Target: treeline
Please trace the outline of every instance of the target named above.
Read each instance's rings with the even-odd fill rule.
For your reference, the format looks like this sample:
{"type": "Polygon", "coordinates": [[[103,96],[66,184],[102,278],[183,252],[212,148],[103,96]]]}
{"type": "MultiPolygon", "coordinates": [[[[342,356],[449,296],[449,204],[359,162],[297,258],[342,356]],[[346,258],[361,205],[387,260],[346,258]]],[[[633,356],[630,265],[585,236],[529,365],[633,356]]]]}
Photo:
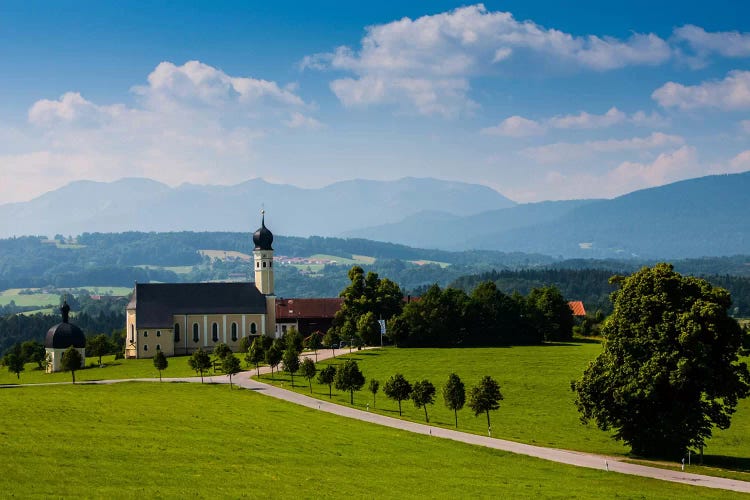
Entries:
{"type": "MultiPolygon", "coordinates": [[[[631,263],[627,269],[562,269],[558,268],[542,269],[531,269],[516,271],[494,271],[464,276],[453,281],[450,286],[469,292],[481,282],[492,281],[504,293],[517,293],[526,294],[536,287],[552,285],[558,288],[568,300],[582,300],[588,314],[593,314],[598,310],[605,314],[611,313],[612,309],[610,295],[617,287],[609,283],[610,276],[619,275],[628,275],[636,270],[631,263]]],[[[727,289],[731,294],[733,305],[729,313],[736,317],[750,317],[750,277],[723,275],[698,275],[714,285],[727,289]]]]}

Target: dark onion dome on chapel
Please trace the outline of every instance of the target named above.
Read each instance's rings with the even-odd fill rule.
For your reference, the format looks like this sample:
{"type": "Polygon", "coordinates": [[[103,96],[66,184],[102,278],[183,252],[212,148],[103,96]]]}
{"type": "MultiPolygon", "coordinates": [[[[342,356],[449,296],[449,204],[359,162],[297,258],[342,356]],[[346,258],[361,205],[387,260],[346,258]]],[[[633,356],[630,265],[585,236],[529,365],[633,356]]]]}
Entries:
{"type": "Polygon", "coordinates": [[[82,330],[77,326],[69,322],[69,314],[70,308],[66,301],[60,309],[62,314],[62,322],[50,328],[47,333],[45,343],[45,348],[61,349],[65,349],[71,346],[78,348],[85,348],[86,344],[86,339],[82,330]]]}
{"type": "Polygon", "coordinates": [[[270,230],[267,229],[264,223],[264,211],[262,211],[262,224],[260,228],[254,232],[253,237],[253,241],[255,245],[255,250],[272,250],[273,236],[270,230]]]}

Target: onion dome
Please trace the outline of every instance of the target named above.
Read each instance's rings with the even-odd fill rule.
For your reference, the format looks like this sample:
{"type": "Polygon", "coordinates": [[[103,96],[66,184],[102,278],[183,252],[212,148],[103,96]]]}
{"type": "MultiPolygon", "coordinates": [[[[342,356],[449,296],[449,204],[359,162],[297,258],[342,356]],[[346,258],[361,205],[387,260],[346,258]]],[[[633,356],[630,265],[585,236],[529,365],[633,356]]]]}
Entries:
{"type": "Polygon", "coordinates": [[[255,250],[272,250],[273,236],[270,230],[267,229],[264,223],[264,211],[262,211],[262,224],[260,228],[254,232],[253,237],[253,241],[255,245],[255,250]]]}
{"type": "Polygon", "coordinates": [[[71,346],[78,348],[85,348],[86,344],[86,339],[82,330],[77,326],[69,322],[69,314],[70,308],[66,301],[60,309],[62,316],[62,322],[50,328],[47,333],[45,343],[45,348],[61,349],[65,349],[71,346]]]}

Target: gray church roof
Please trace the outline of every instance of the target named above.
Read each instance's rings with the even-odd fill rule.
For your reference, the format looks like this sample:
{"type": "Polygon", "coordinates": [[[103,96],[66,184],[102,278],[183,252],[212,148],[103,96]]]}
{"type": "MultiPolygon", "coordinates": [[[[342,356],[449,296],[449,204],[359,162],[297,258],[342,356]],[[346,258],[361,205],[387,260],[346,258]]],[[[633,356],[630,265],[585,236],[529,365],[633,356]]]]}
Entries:
{"type": "Polygon", "coordinates": [[[135,292],[127,308],[136,310],[136,328],[172,328],[173,315],[184,314],[266,314],[266,298],[256,287],[254,283],[241,282],[243,283],[178,283],[136,284],[135,292]]]}

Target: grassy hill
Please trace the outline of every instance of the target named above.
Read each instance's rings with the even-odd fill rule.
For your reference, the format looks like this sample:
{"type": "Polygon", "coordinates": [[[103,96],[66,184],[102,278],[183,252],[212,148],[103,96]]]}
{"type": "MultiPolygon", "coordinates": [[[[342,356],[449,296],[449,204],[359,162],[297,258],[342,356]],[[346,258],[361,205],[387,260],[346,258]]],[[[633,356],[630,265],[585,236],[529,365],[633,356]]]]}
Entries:
{"type": "Polygon", "coordinates": [[[457,498],[474,497],[609,498],[620,496],[670,499],[677,497],[728,498],[731,493],[594,470],[578,468],[372,425],[297,406],[243,390],[230,391],[227,386],[186,384],[130,383],[107,386],[45,386],[0,390],[0,406],[4,410],[0,458],[4,464],[0,487],[5,497],[207,498],[269,497],[280,498],[457,498]]]}

